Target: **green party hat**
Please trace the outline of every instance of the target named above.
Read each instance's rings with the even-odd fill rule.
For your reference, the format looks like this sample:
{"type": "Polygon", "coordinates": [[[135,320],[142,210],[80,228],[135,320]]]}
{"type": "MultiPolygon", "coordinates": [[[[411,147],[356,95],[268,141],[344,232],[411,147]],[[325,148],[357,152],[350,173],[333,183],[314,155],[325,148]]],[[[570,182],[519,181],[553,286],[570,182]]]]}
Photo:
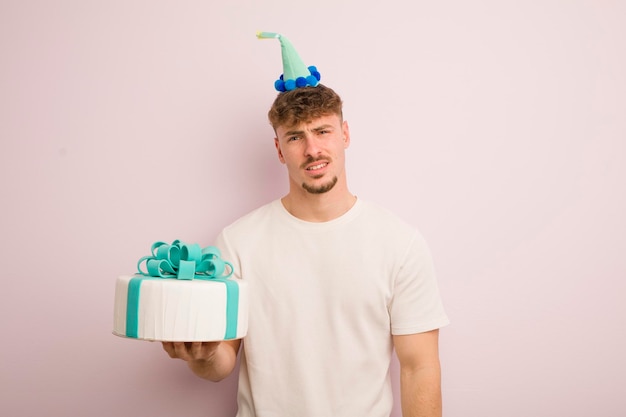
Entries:
{"type": "Polygon", "coordinates": [[[315,66],[306,66],[289,40],[285,37],[277,33],[267,32],[257,32],[257,38],[262,39],[278,39],[281,44],[281,48],[283,67],[283,73],[275,83],[275,89],[281,92],[290,91],[296,88],[309,86],[314,87],[318,85],[321,77],[315,66]]]}

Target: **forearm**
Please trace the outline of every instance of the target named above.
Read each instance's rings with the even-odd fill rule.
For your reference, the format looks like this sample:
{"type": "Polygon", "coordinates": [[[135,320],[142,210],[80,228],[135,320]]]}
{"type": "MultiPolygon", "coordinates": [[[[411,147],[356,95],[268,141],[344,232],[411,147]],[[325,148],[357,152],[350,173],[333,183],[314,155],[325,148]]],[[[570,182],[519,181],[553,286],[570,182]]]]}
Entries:
{"type": "Polygon", "coordinates": [[[236,362],[237,352],[232,346],[227,343],[221,343],[208,359],[192,360],[187,361],[188,367],[198,376],[205,379],[216,382],[221,380],[228,376],[234,369],[236,362]]]}
{"type": "Polygon", "coordinates": [[[431,365],[416,369],[401,369],[401,399],[402,413],[403,417],[442,417],[441,378],[440,368],[439,364],[431,365]]]}

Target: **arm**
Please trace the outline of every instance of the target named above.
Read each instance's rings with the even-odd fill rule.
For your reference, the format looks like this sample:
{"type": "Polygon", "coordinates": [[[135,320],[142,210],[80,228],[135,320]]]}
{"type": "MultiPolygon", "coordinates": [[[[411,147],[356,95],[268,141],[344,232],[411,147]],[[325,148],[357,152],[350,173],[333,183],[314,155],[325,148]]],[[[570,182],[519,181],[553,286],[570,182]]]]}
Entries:
{"type": "Polygon", "coordinates": [[[399,335],[393,336],[393,342],[400,365],[401,400],[402,416],[407,417],[442,417],[441,377],[438,347],[438,341],[439,329],[427,332],[407,335],[399,335]]]}
{"type": "Polygon", "coordinates": [[[187,362],[189,368],[199,377],[216,382],[221,380],[228,376],[233,370],[236,364],[236,361],[241,339],[218,342],[163,342],[163,348],[168,353],[171,358],[178,358],[187,362]]]}

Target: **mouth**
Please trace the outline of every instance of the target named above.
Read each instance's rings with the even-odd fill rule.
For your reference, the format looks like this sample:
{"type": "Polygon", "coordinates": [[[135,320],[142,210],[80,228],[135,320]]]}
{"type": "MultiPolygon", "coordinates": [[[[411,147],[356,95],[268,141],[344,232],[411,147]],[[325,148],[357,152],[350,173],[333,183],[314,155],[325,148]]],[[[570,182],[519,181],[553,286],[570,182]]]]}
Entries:
{"type": "Polygon", "coordinates": [[[306,168],[307,171],[316,171],[324,168],[329,164],[326,162],[321,162],[314,165],[311,165],[307,167],[306,168]]]}

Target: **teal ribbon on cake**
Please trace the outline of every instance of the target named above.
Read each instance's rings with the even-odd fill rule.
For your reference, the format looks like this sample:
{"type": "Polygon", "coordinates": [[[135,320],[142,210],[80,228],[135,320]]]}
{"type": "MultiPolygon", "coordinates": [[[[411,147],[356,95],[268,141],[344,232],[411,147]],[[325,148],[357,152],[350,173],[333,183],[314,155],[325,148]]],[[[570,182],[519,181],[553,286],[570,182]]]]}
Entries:
{"type": "Polygon", "coordinates": [[[235,339],[237,332],[239,301],[239,286],[235,281],[228,279],[234,273],[232,264],[222,259],[218,247],[210,246],[202,248],[197,244],[186,244],[179,240],[175,240],[171,245],[164,242],[155,242],[151,248],[151,256],[145,256],[139,259],[137,266],[139,277],[134,277],[129,281],[127,301],[126,336],[134,338],[138,338],[138,326],[140,290],[142,281],[148,279],[210,280],[224,283],[226,287],[227,300],[226,305],[226,314],[227,320],[224,340],[235,339]],[[142,266],[145,262],[146,271],[142,270],[142,266]]]}

